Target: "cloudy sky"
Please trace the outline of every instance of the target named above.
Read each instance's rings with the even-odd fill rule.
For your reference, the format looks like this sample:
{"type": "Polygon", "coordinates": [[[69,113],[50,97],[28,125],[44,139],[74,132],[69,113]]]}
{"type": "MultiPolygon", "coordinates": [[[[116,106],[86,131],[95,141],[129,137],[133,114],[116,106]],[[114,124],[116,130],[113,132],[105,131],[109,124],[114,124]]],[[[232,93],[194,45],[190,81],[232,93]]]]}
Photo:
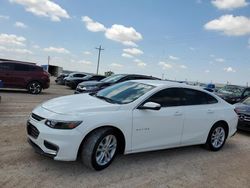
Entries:
{"type": "Polygon", "coordinates": [[[51,57],[51,64],[62,66],[64,69],[88,72],[96,72],[97,56],[98,52],[95,48],[100,45],[104,48],[102,52],[100,68],[101,73],[111,70],[117,73],[141,73],[171,79],[223,83],[228,82],[244,85],[250,81],[250,1],[246,0],[139,0],[118,1],[114,0],[5,0],[0,0],[0,58],[10,58],[37,62],[39,64],[46,64],[48,55],[51,57]]]}

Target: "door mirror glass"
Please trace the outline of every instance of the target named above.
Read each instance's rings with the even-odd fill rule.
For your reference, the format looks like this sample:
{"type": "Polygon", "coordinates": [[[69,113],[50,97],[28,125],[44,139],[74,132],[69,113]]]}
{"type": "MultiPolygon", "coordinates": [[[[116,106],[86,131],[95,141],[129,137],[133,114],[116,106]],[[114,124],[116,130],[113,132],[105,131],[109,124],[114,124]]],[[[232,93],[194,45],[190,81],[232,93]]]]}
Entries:
{"type": "Polygon", "coordinates": [[[142,109],[143,111],[143,109],[148,110],[160,110],[161,106],[160,104],[153,102],[146,102],[146,103],[139,107],[138,108],[138,109],[142,109]]]}

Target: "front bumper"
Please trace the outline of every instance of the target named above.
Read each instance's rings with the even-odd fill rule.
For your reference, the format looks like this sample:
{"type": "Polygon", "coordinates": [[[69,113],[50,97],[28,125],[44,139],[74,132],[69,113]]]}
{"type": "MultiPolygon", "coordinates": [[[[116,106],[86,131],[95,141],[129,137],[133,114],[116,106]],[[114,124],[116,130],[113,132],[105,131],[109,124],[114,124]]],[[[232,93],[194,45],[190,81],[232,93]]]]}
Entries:
{"type": "Polygon", "coordinates": [[[250,131],[250,122],[248,121],[241,121],[239,120],[237,128],[238,130],[249,131],[250,131]]]}
{"type": "MultiPolygon", "coordinates": [[[[45,120],[45,119],[39,121],[31,117],[30,117],[27,123],[28,140],[37,153],[47,156],[56,160],[68,161],[72,161],[76,160],[79,147],[83,138],[83,135],[77,129],[77,128],[70,130],[64,130],[54,129],[49,127],[44,124],[45,120]],[[32,126],[32,130],[30,130],[29,126],[32,126]]],[[[40,107],[39,109],[42,111],[47,112],[42,114],[39,113],[39,116],[48,118],[50,118],[44,114],[48,113],[52,114],[51,113],[40,107]]]]}

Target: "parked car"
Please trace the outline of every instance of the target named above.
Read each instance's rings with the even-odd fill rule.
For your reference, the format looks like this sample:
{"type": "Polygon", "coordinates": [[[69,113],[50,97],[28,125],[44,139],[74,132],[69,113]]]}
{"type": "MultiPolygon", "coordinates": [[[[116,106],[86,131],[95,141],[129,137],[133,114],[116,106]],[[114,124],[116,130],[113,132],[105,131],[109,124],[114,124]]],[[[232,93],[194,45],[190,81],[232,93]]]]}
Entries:
{"type": "Polygon", "coordinates": [[[90,81],[84,82],[79,84],[76,89],[75,94],[83,93],[96,92],[107,87],[115,84],[118,83],[130,80],[148,79],[153,80],[160,80],[160,79],[155,77],[143,75],[129,74],[116,74],[111,76],[110,76],[99,81],[90,81]]]}
{"type": "Polygon", "coordinates": [[[99,75],[86,75],[88,76],[80,77],[74,77],[70,78],[66,81],[66,85],[70,87],[72,89],[76,89],[76,87],[77,87],[79,83],[83,83],[87,81],[99,81],[105,78],[105,76],[99,75]]]}
{"type": "Polygon", "coordinates": [[[68,77],[69,74],[61,73],[63,74],[61,74],[56,78],[55,82],[60,85],[65,85],[65,81],[64,78],[68,77]]]}
{"type": "Polygon", "coordinates": [[[203,89],[208,91],[211,92],[215,92],[216,89],[215,84],[209,83],[211,84],[206,84],[204,88],[203,89]]]}
{"type": "Polygon", "coordinates": [[[70,80],[82,78],[90,74],[84,73],[71,73],[66,77],[64,79],[65,85],[71,87],[70,84],[71,83],[70,80]]]}
{"type": "Polygon", "coordinates": [[[243,101],[239,102],[241,103],[236,103],[235,105],[235,109],[239,117],[238,125],[238,129],[241,130],[250,131],[250,97],[245,98],[243,101]]]}
{"type": "Polygon", "coordinates": [[[43,90],[41,89],[45,89],[49,88],[50,84],[49,74],[45,71],[44,72],[43,68],[34,64],[27,63],[15,61],[0,61],[0,78],[3,82],[3,87],[6,88],[10,88],[27,89],[29,93],[34,94],[38,94],[43,90]]]}
{"type": "Polygon", "coordinates": [[[190,145],[205,144],[207,148],[213,151],[217,151],[221,149],[225,143],[226,139],[234,135],[237,129],[237,124],[238,118],[233,106],[229,104],[217,96],[202,89],[184,84],[155,80],[134,80],[113,85],[93,94],[70,95],[53,99],[42,104],[33,110],[27,124],[28,140],[37,152],[53,158],[54,160],[73,161],[79,156],[85,165],[96,170],[100,170],[105,168],[110,165],[117,153],[128,154],[190,145]]]}
{"type": "Polygon", "coordinates": [[[250,95],[250,88],[246,88],[241,86],[229,85],[227,85],[217,91],[216,94],[229,103],[232,104],[236,103],[250,95]]]}

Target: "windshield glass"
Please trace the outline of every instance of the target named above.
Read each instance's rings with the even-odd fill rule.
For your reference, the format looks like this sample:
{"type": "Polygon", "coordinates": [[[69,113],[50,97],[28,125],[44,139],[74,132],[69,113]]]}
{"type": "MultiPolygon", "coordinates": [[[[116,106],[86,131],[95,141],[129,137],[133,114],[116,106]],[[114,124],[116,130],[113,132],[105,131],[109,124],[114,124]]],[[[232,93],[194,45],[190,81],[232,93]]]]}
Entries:
{"type": "Polygon", "coordinates": [[[154,86],[149,85],[140,83],[132,82],[122,82],[124,83],[117,84],[113,86],[109,87],[98,92],[95,96],[98,98],[100,98],[105,100],[108,102],[112,103],[125,104],[130,103],[134,101],[146,93],[154,88],[154,86]]]}
{"type": "Polygon", "coordinates": [[[125,76],[121,74],[119,75],[113,75],[103,79],[100,81],[105,82],[114,83],[120,79],[124,77],[125,76]]]}
{"type": "Polygon", "coordinates": [[[244,89],[244,87],[236,86],[232,86],[228,85],[226,86],[225,86],[218,91],[221,93],[223,93],[232,95],[237,96],[241,96],[242,93],[244,89]]]}
{"type": "Polygon", "coordinates": [[[250,97],[246,98],[243,102],[243,104],[250,105],[250,97]]]}

